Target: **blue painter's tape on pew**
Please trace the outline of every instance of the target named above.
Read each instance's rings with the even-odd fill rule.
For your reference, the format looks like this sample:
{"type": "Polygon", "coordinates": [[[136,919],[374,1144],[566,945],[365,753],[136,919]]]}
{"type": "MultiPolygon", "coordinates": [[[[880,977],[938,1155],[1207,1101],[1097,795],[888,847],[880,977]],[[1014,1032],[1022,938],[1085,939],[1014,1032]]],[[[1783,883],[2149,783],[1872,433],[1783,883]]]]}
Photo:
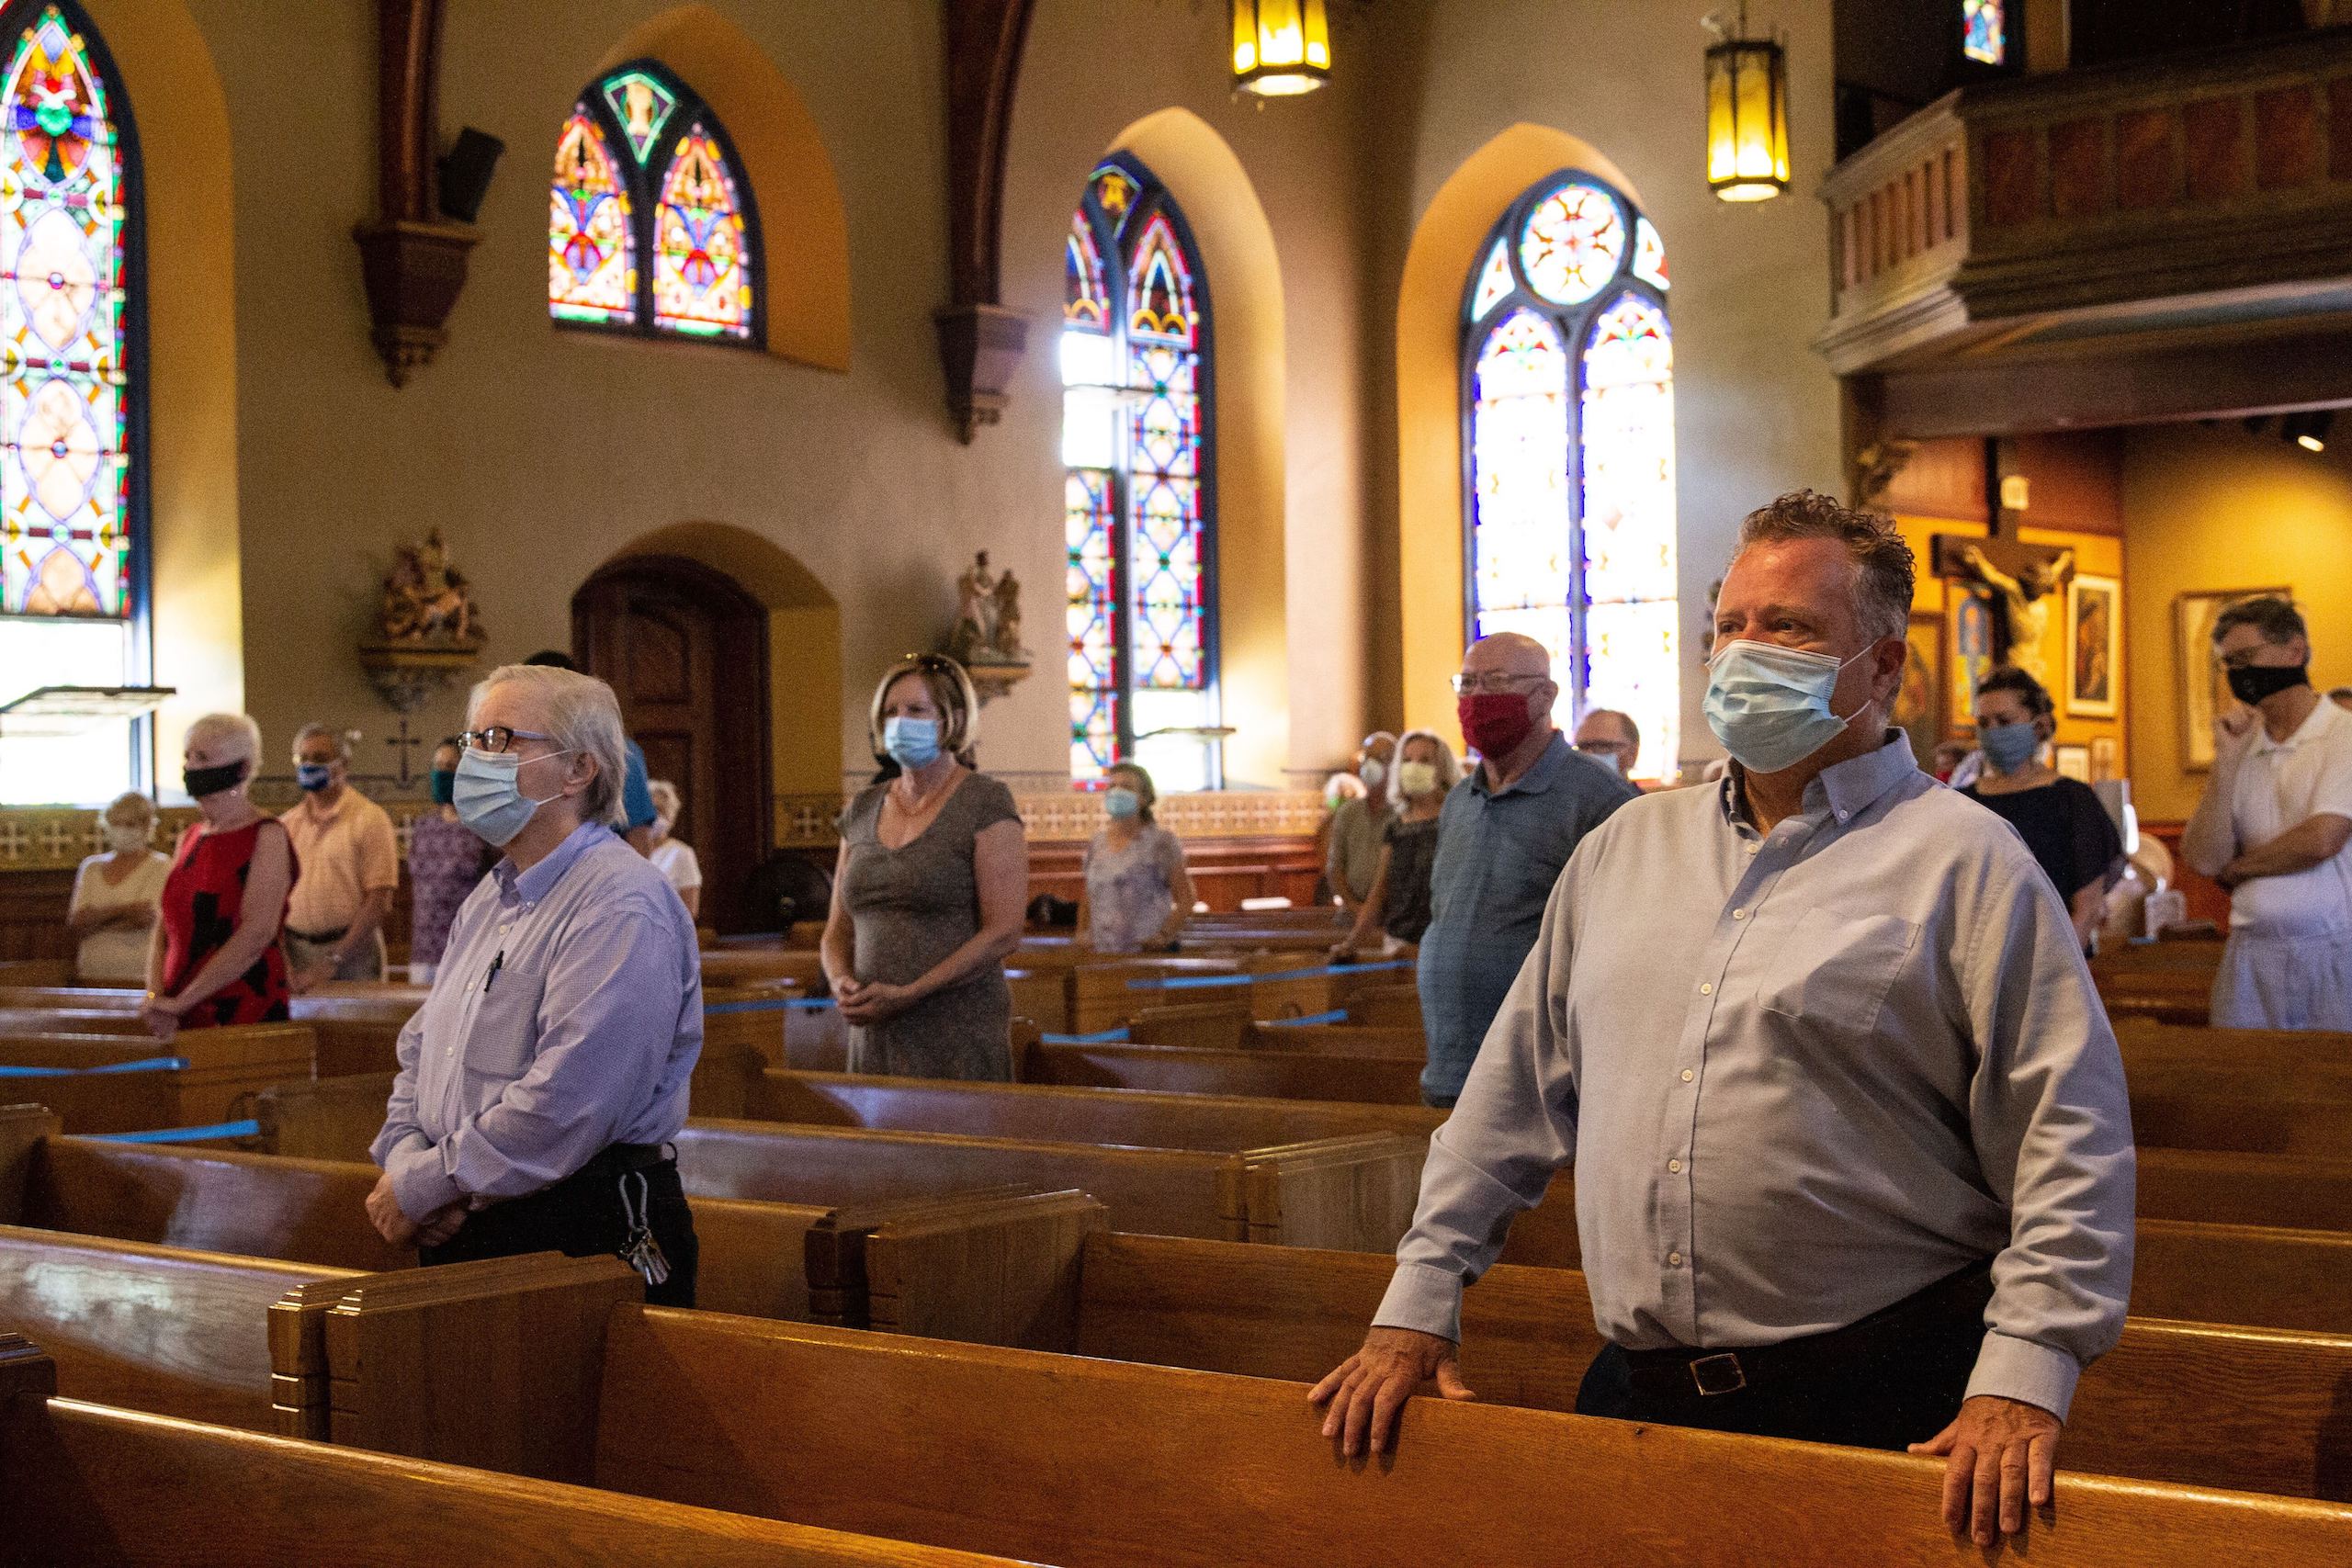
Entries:
{"type": "Polygon", "coordinates": [[[1311,1015],[1273,1020],[1260,1021],[1269,1026],[1294,1027],[1343,1023],[1349,1019],[1346,1010],[1340,1009],[1311,1015]]]}
{"type": "Polygon", "coordinates": [[[1183,976],[1155,979],[1129,980],[1128,989],[1181,989],[1227,987],[1412,968],[1411,961],[1394,960],[1365,964],[1335,964],[1248,975],[1218,976],[1183,976]]]}
{"type": "Polygon", "coordinates": [[[1115,1029],[1090,1034],[1066,1034],[1046,1033],[1039,1036],[1042,1042],[1048,1044],[1069,1045],[1130,1043],[1129,1028],[1123,1026],[1115,1029]]]}
{"type": "Polygon", "coordinates": [[[771,999],[745,1000],[706,1006],[706,1014],[716,1015],[777,1010],[808,1011],[829,1010],[836,1004],[831,998],[793,998],[771,999]]]}
{"type": "Polygon", "coordinates": [[[104,1140],[140,1144],[171,1144],[258,1136],[261,1131],[259,1121],[250,1119],[200,1126],[94,1135],[104,1140]]]}
{"type": "Polygon", "coordinates": [[[159,1056],[127,1062],[107,1064],[90,1067],[56,1067],[0,1066],[0,1077],[44,1077],[182,1069],[189,1066],[187,1059],[175,1056],[159,1056]]]}

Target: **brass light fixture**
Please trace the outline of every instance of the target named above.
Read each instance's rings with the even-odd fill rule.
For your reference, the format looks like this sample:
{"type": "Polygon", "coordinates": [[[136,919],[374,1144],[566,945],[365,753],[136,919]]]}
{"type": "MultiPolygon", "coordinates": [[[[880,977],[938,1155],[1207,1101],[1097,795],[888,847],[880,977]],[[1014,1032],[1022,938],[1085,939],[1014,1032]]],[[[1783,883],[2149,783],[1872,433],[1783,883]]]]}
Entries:
{"type": "Polygon", "coordinates": [[[1261,97],[1289,96],[1312,92],[1327,81],[1331,62],[1326,0],[1232,0],[1234,91],[1261,97]]]}
{"type": "Polygon", "coordinates": [[[1747,37],[1746,5],[1742,0],[1736,30],[1726,26],[1720,13],[1709,16],[1704,24],[1716,39],[1705,51],[1708,184],[1719,199],[1734,202],[1763,201],[1787,192],[1791,183],[1788,144],[1788,96],[1785,50],[1777,40],[1747,37]]]}

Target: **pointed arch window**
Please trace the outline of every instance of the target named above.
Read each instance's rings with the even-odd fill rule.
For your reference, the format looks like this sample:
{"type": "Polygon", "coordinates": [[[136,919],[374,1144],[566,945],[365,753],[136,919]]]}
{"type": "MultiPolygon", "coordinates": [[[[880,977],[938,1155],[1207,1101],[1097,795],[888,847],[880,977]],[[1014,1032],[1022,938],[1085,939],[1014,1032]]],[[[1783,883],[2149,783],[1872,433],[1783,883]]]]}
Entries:
{"type": "Polygon", "coordinates": [[[724,127],[707,106],[661,64],[640,60],[620,67],[581,95],[559,136],[550,195],[548,309],[559,325],[758,345],[763,339],[758,225],[752,194],[724,127]]]}
{"type": "Polygon", "coordinates": [[[1465,287],[1463,335],[1466,615],[1475,637],[1503,630],[1524,632],[1547,647],[1563,693],[1563,722],[1595,706],[1628,712],[1642,730],[1641,776],[1672,777],[1679,754],[1679,700],[1671,339],[1666,306],[1669,282],[1663,240],[1623,194],[1590,175],[1568,170],[1541,182],[1510,206],[1481,251],[1465,287]]]}
{"type": "Polygon", "coordinates": [[[1215,609],[1215,513],[1208,286],[1188,226],[1171,197],[1139,162],[1121,154],[1093,171],[1066,238],[1066,299],[1059,357],[1065,389],[1067,616],[1072,777],[1093,781],[1115,760],[1139,760],[1168,791],[1222,786],[1215,609]]]}
{"type": "MultiPolygon", "coordinates": [[[[149,679],[141,222],[136,141],[127,100],[102,39],[78,6],[53,0],[0,6],[0,704],[47,686],[143,687],[149,679]]],[[[0,752],[0,802],[97,802],[144,781],[147,725],[102,723],[77,733],[13,734],[0,752]]]]}

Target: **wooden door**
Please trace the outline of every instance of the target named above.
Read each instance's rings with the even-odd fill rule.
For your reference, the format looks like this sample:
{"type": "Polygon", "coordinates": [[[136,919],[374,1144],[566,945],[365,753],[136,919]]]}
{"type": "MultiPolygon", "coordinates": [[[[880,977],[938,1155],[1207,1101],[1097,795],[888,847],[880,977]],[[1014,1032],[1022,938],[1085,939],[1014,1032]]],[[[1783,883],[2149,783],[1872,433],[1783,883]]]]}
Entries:
{"type": "Polygon", "coordinates": [[[724,932],[762,929],[745,897],[753,873],[771,851],[767,617],[763,607],[726,574],[679,557],[643,557],[616,561],[594,576],[572,601],[574,653],[582,667],[614,685],[628,734],[644,750],[650,777],[673,782],[682,798],[674,836],[694,847],[704,874],[701,921],[724,932]]]}

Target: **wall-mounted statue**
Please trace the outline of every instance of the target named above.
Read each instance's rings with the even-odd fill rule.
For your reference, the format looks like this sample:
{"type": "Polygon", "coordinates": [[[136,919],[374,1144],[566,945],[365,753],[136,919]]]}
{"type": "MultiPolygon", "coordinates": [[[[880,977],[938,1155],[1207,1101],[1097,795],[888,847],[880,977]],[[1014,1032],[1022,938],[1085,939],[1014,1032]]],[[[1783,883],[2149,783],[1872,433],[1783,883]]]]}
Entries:
{"type": "Polygon", "coordinates": [[[974,566],[957,579],[959,606],[956,623],[950,636],[947,652],[968,668],[1028,664],[1031,657],[1021,642],[1021,615],[1018,582],[1010,570],[1000,576],[989,570],[988,553],[978,552],[974,566]]]}
{"type": "Polygon", "coordinates": [[[392,567],[382,586],[379,632],[381,642],[478,645],[484,634],[476,615],[468,581],[451,563],[438,527],[430,530],[422,545],[395,546],[392,567]]]}
{"type": "Polygon", "coordinates": [[[2055,551],[2007,544],[2006,553],[2014,558],[2007,570],[1982,544],[1939,539],[1939,566],[1947,574],[1981,583],[1994,590],[2002,626],[2003,658],[2048,687],[2052,687],[2043,649],[2052,604],[2075,568],[2072,549],[2055,551]]]}

